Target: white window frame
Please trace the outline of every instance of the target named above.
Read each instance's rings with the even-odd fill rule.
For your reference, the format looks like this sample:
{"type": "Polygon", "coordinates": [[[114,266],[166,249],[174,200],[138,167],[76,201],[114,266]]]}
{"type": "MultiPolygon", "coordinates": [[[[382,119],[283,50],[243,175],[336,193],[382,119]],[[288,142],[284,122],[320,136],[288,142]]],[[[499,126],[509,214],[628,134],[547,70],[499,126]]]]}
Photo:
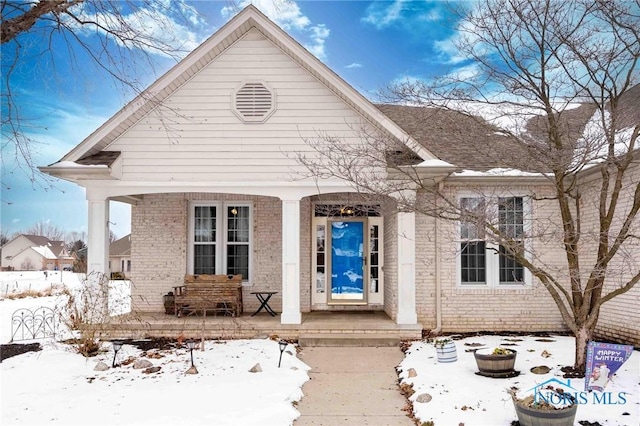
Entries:
{"type": "MultiPolygon", "coordinates": [[[[532,275],[529,269],[523,267],[523,283],[500,283],[499,269],[500,261],[499,249],[500,245],[494,242],[490,242],[485,239],[477,239],[485,242],[485,283],[472,283],[462,282],[462,256],[461,243],[468,240],[461,239],[462,222],[458,221],[456,227],[455,250],[456,248],[456,282],[458,287],[465,289],[491,288],[508,289],[519,289],[532,286],[532,275]]],[[[525,254],[527,259],[531,261],[531,246],[532,242],[530,238],[526,238],[526,235],[531,235],[532,215],[532,210],[531,199],[529,195],[517,193],[498,193],[483,197],[478,193],[458,193],[457,205],[461,206],[461,199],[466,198],[485,198],[485,209],[496,209],[497,214],[498,202],[498,198],[514,198],[519,197],[523,199],[523,225],[525,254]]]]}
{"type": "Polygon", "coordinates": [[[194,245],[195,239],[194,235],[195,213],[195,207],[216,207],[217,214],[216,243],[216,274],[222,275],[226,274],[227,266],[227,250],[228,244],[227,231],[228,221],[227,208],[232,206],[237,207],[249,207],[249,237],[248,248],[249,264],[248,277],[243,277],[243,285],[251,285],[253,274],[253,221],[253,203],[249,202],[224,201],[193,201],[189,202],[188,223],[187,269],[189,274],[193,274],[194,270],[194,245]]]}

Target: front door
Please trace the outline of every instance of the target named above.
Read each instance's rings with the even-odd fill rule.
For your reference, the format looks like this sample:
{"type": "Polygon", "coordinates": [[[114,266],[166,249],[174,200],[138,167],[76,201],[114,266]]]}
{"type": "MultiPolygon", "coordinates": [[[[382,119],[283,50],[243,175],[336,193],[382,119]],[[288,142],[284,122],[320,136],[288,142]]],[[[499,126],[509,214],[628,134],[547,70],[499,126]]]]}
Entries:
{"type": "Polygon", "coordinates": [[[366,303],[365,280],[365,240],[364,236],[365,226],[364,220],[330,220],[331,237],[330,278],[330,288],[329,303],[366,303]]]}
{"type": "Polygon", "coordinates": [[[312,303],[315,309],[325,309],[327,305],[380,305],[384,303],[383,261],[384,257],[383,248],[383,218],[378,214],[376,209],[370,206],[360,206],[345,208],[333,205],[317,205],[312,224],[312,303]]]}

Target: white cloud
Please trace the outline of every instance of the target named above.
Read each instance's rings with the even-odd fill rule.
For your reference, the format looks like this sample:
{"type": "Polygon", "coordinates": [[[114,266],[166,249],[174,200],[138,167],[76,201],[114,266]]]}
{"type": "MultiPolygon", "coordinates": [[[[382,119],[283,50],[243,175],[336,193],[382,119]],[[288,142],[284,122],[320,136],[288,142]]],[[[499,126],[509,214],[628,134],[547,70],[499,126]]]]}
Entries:
{"type": "Polygon", "coordinates": [[[426,22],[432,22],[442,20],[443,16],[442,12],[438,9],[433,9],[423,14],[419,16],[418,15],[418,20],[426,22]]]}
{"type": "Polygon", "coordinates": [[[470,64],[456,69],[449,74],[450,77],[458,81],[462,81],[469,80],[475,78],[479,75],[481,71],[479,65],[474,63],[475,64],[470,64]]]}
{"type": "Polygon", "coordinates": [[[392,86],[404,84],[409,85],[414,85],[418,84],[424,80],[420,77],[416,77],[407,75],[402,75],[404,76],[399,76],[394,79],[391,83],[392,86]]]}
{"type": "Polygon", "coordinates": [[[306,44],[305,47],[313,54],[320,59],[326,59],[325,46],[325,41],[330,34],[330,30],[323,24],[319,24],[310,28],[311,34],[311,44],[306,44]]]}
{"type": "Polygon", "coordinates": [[[302,13],[298,5],[295,1],[285,0],[243,0],[232,6],[226,6],[221,9],[222,17],[229,18],[247,6],[252,4],[283,29],[290,32],[294,31],[303,36],[308,37],[308,41],[302,43],[312,54],[322,60],[326,59],[325,42],[330,34],[330,30],[323,24],[312,24],[312,21],[302,13]]]}
{"type": "Polygon", "coordinates": [[[358,68],[362,68],[363,66],[362,64],[354,62],[355,63],[348,64],[350,65],[345,66],[345,68],[350,69],[358,68]]]}
{"type": "Polygon", "coordinates": [[[404,4],[407,0],[396,0],[392,3],[384,2],[374,2],[367,10],[367,15],[362,18],[362,22],[374,25],[378,29],[384,28],[400,20],[404,4]]]}
{"type": "Polygon", "coordinates": [[[453,64],[459,63],[465,61],[467,58],[461,55],[460,54],[455,44],[454,39],[458,36],[455,36],[445,40],[438,40],[433,43],[434,49],[440,56],[444,63],[453,64]]]}
{"type": "Polygon", "coordinates": [[[418,28],[426,23],[440,21],[443,17],[443,13],[439,5],[432,5],[421,2],[413,2],[406,0],[396,0],[392,2],[384,1],[373,1],[367,8],[365,16],[361,20],[363,23],[370,24],[380,30],[395,24],[399,24],[411,28],[418,28]]]}
{"type": "MultiPolygon", "coordinates": [[[[75,12],[83,19],[99,23],[101,27],[85,26],[79,27],[78,31],[88,37],[93,36],[97,30],[103,37],[105,33],[102,27],[110,29],[136,40],[135,46],[147,52],[161,56],[171,56],[164,52],[165,48],[182,51],[184,56],[197,47],[206,38],[197,31],[204,27],[205,22],[195,9],[180,1],[136,3],[139,7],[127,14],[120,9],[117,14],[103,9],[97,12],[93,9],[75,12]],[[135,28],[135,34],[126,34],[128,28],[135,28]]],[[[68,19],[66,23],[70,26],[77,26],[76,22],[68,19]]],[[[120,45],[124,43],[118,38],[108,37],[120,45]]],[[[130,43],[124,42],[130,47],[134,46],[130,43]]],[[[81,4],[78,8],[85,7],[81,4]]]]}

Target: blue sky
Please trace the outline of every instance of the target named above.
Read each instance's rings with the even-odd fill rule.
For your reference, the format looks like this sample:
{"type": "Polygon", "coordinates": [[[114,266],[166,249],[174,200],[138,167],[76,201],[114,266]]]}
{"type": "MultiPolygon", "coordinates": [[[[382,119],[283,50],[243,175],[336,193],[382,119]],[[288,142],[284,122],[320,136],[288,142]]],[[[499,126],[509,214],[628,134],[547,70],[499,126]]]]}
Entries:
{"type": "MultiPolygon", "coordinates": [[[[451,47],[456,25],[446,3],[438,1],[308,1],[263,0],[252,2],[262,11],[361,93],[373,99],[377,91],[395,81],[436,76],[470,65],[458,59],[451,47]]],[[[36,32],[22,39],[24,53],[13,76],[12,90],[18,96],[23,115],[36,118],[31,122],[37,124],[28,130],[29,136],[38,141],[33,147],[33,163],[39,166],[48,165],[57,161],[120,109],[130,98],[130,94],[114,85],[88,62],[87,56],[77,50],[68,50],[63,39],[53,39],[52,55],[40,55],[43,41],[36,32]]],[[[66,231],[87,231],[87,206],[83,189],[69,182],[57,181],[50,186],[37,180],[34,184],[30,175],[20,168],[3,140],[1,223],[2,232],[8,234],[25,231],[35,223],[47,222],[66,231]]],[[[193,9],[182,9],[194,26],[180,26],[167,15],[167,25],[173,25],[171,33],[177,35],[188,51],[194,48],[212,34],[233,16],[229,1],[196,1],[187,4],[193,9]]],[[[111,219],[113,232],[120,238],[130,231],[129,206],[112,202],[111,219]]],[[[151,83],[155,75],[137,63],[133,68],[144,85],[151,83]]],[[[159,56],[155,77],[169,69],[176,62],[159,56]]],[[[83,38],[91,43],[92,35],[84,33],[83,38]]],[[[250,1],[238,1],[240,8],[250,1]]]]}

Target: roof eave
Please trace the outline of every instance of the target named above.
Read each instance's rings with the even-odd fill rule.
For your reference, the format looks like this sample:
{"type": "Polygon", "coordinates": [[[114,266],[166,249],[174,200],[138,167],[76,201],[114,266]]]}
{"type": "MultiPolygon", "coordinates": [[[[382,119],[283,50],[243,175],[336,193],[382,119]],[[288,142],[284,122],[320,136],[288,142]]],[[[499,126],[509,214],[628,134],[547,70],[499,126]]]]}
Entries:
{"type": "Polygon", "coordinates": [[[520,185],[539,185],[543,183],[549,183],[549,177],[541,174],[537,175],[507,175],[509,174],[501,175],[486,175],[484,174],[467,176],[452,174],[446,178],[447,183],[462,183],[485,184],[505,184],[505,182],[516,182],[520,185]]]}
{"type": "Polygon", "coordinates": [[[38,168],[41,172],[49,175],[55,177],[70,181],[91,180],[114,180],[118,178],[113,176],[111,168],[104,166],[84,166],[80,165],[74,166],[58,166],[54,163],[53,165],[41,167],[38,168]]]}

